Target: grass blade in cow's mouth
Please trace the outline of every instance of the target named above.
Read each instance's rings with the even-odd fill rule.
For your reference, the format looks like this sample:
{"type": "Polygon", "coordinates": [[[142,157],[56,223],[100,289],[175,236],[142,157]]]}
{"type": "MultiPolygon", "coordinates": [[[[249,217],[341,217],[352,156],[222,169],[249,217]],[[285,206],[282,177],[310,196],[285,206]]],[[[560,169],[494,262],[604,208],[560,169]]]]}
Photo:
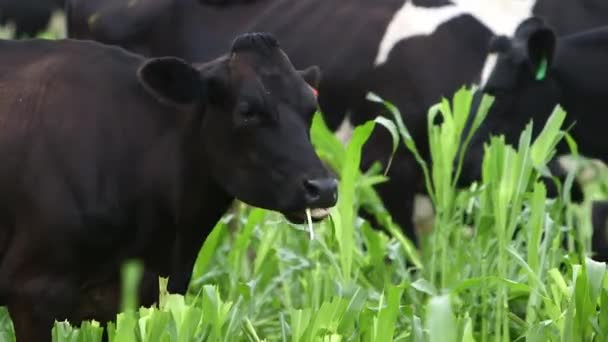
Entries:
{"type": "Polygon", "coordinates": [[[313,227],[311,209],[307,207],[306,212],[307,217],[309,232],[310,236],[310,240],[314,240],[314,231],[313,227]]]}
{"type": "Polygon", "coordinates": [[[310,220],[313,222],[319,222],[326,218],[330,213],[330,208],[310,208],[305,210],[297,212],[287,213],[283,213],[287,220],[295,224],[302,224],[308,221],[309,219],[307,211],[310,211],[310,220]]]}

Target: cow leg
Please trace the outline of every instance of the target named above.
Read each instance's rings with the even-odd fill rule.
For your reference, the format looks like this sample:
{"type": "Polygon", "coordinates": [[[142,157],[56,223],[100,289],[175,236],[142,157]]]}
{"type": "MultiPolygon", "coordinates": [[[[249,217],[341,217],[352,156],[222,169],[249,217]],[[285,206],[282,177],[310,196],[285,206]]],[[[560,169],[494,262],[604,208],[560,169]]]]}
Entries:
{"type": "Polygon", "coordinates": [[[418,241],[414,221],[414,207],[416,191],[409,182],[411,180],[406,178],[411,175],[394,175],[388,182],[381,184],[377,187],[377,191],[394,222],[399,225],[401,229],[407,237],[413,244],[418,245],[418,241]]]}
{"type": "MultiPolygon", "coordinates": [[[[211,230],[202,230],[197,224],[182,225],[183,229],[179,230],[176,237],[173,248],[172,264],[168,287],[169,292],[183,294],[187,292],[195,262],[198,254],[206,238],[211,232],[211,230]]],[[[207,222],[215,220],[228,210],[233,200],[227,197],[218,191],[218,195],[214,197],[217,204],[215,211],[207,209],[198,211],[202,217],[201,222],[207,222]]]]}
{"type": "Polygon", "coordinates": [[[607,230],[608,226],[608,201],[595,201],[592,205],[592,226],[593,230],[592,241],[592,250],[594,253],[593,259],[599,261],[608,262],[608,234],[607,230]]]}
{"type": "Polygon", "coordinates": [[[67,266],[60,260],[64,260],[58,252],[67,250],[55,240],[50,242],[40,233],[46,230],[27,229],[31,227],[40,227],[40,225],[29,223],[15,227],[15,232],[9,246],[0,262],[0,278],[2,278],[6,298],[6,305],[13,320],[17,341],[51,341],[51,330],[54,320],[63,320],[70,317],[70,313],[79,299],[80,292],[75,279],[65,274],[67,266]]]}
{"type": "Polygon", "coordinates": [[[32,311],[32,304],[18,303],[13,303],[8,308],[14,327],[17,342],[18,341],[23,341],[27,342],[32,341],[51,341],[51,332],[53,321],[51,320],[45,321],[41,321],[37,319],[32,311]]]}
{"type": "MultiPolygon", "coordinates": [[[[389,179],[387,182],[377,185],[376,189],[385,207],[390,214],[394,222],[398,224],[406,236],[417,246],[418,241],[414,223],[414,211],[415,195],[423,186],[422,174],[418,165],[413,156],[403,148],[401,146],[394,157],[387,175],[389,179]]],[[[388,163],[388,159],[391,154],[392,139],[387,132],[375,130],[371,137],[364,147],[362,159],[362,169],[364,170],[370,167],[375,161],[380,160],[384,168],[388,163]]],[[[377,222],[371,219],[372,224],[377,226],[377,222]]],[[[369,214],[364,216],[369,219],[369,214]]]]}
{"type": "Polygon", "coordinates": [[[51,341],[51,330],[55,320],[60,321],[69,318],[68,316],[77,301],[78,289],[69,282],[60,278],[44,276],[37,276],[24,281],[16,282],[12,290],[11,296],[8,303],[8,309],[13,321],[17,341],[35,341],[51,341]]]}
{"type": "MultiPolygon", "coordinates": [[[[420,171],[413,156],[400,147],[394,156],[387,175],[389,179],[387,182],[377,185],[376,189],[384,205],[391,216],[394,222],[398,224],[407,237],[417,246],[417,238],[413,218],[415,194],[420,186],[418,183],[420,171]]],[[[391,155],[392,145],[392,139],[388,133],[383,130],[375,129],[370,138],[364,146],[362,153],[362,161],[361,166],[364,171],[372,166],[374,162],[380,161],[385,169],[388,165],[388,161],[391,155]]]]}
{"type": "MultiPolygon", "coordinates": [[[[568,171],[562,164],[558,158],[553,158],[547,165],[551,172],[553,176],[557,178],[563,186],[568,175],[568,171]]],[[[576,179],[572,185],[570,195],[570,199],[574,202],[582,202],[584,198],[583,191],[578,181],[576,179]]],[[[557,197],[559,194],[555,183],[553,179],[541,178],[547,189],[547,197],[552,198],[557,197]]]]}

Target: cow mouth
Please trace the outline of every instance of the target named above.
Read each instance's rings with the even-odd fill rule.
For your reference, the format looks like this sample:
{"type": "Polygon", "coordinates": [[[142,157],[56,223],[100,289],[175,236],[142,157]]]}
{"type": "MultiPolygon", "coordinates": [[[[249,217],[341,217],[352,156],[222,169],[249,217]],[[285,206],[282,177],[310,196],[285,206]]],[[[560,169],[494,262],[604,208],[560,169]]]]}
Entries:
{"type": "MultiPolygon", "coordinates": [[[[291,222],[296,224],[300,224],[304,223],[308,221],[306,210],[301,211],[288,213],[284,213],[284,216],[291,222]]],[[[319,222],[326,218],[330,213],[330,208],[315,208],[310,210],[311,218],[313,222],[319,222]]]]}

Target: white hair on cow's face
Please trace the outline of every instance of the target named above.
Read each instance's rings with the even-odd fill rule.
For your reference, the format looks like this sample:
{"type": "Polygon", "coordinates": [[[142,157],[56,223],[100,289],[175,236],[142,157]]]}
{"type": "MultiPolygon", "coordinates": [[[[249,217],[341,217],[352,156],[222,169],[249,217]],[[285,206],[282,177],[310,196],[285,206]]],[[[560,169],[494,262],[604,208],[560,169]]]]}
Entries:
{"type": "Polygon", "coordinates": [[[354,128],[349,115],[347,115],[344,119],[335,133],[336,136],[339,140],[341,142],[345,145],[347,145],[352,135],[354,128]]]}
{"type": "Polygon", "coordinates": [[[474,17],[496,34],[511,35],[522,20],[532,15],[532,10],[537,0],[452,0],[453,4],[440,7],[419,7],[413,4],[410,0],[406,0],[403,6],[396,12],[388,26],[380,43],[375,62],[376,66],[385,63],[391,51],[397,43],[412,36],[423,35],[430,35],[442,24],[461,15],[468,14],[474,17]]]}

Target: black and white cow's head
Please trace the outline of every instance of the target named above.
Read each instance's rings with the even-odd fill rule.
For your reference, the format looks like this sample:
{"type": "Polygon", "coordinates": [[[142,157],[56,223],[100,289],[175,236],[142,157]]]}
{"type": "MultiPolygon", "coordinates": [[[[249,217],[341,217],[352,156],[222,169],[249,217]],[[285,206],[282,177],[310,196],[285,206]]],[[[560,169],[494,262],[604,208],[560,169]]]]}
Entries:
{"type": "MultiPolygon", "coordinates": [[[[517,28],[513,37],[497,36],[490,42],[490,52],[498,54],[496,63],[487,80],[482,86],[482,91],[495,97],[495,102],[490,113],[489,122],[501,122],[498,126],[504,133],[512,130],[519,132],[523,128],[515,126],[528,122],[530,118],[543,117],[547,116],[559,100],[559,86],[552,69],[556,43],[556,37],[552,29],[545,24],[540,18],[532,17],[522,22],[517,28]]],[[[485,125],[489,127],[495,125],[485,125]]]]}
{"type": "Polygon", "coordinates": [[[269,34],[253,33],[241,35],[235,39],[229,54],[217,60],[201,65],[197,69],[182,61],[174,58],[162,58],[152,59],[142,66],[139,73],[141,81],[147,89],[162,99],[167,98],[182,105],[199,104],[202,115],[198,134],[201,147],[195,147],[194,151],[199,151],[206,170],[217,184],[227,193],[248,204],[281,212],[293,221],[302,221],[305,217],[305,209],[312,209],[313,219],[321,219],[328,215],[327,208],[335,205],[337,198],[337,181],[324,166],[316,154],[310,140],[309,131],[313,115],[318,107],[314,90],[320,76],[318,68],[312,67],[302,71],[295,70],[287,56],[280,48],[277,41],[269,34]]]}
{"type": "MultiPolygon", "coordinates": [[[[483,143],[493,134],[504,134],[508,143],[514,144],[526,124],[533,120],[535,133],[539,130],[560,100],[560,89],[558,80],[553,69],[553,65],[556,47],[556,36],[553,30],[538,17],[532,17],[523,21],[516,29],[513,37],[502,36],[495,36],[490,43],[489,53],[495,54],[495,64],[482,84],[478,94],[479,100],[481,93],[492,95],[495,99],[486,119],[471,141],[471,147],[467,157],[467,181],[479,178],[483,153],[483,143]]],[[[478,109],[474,105],[472,114],[478,109]]]]}

